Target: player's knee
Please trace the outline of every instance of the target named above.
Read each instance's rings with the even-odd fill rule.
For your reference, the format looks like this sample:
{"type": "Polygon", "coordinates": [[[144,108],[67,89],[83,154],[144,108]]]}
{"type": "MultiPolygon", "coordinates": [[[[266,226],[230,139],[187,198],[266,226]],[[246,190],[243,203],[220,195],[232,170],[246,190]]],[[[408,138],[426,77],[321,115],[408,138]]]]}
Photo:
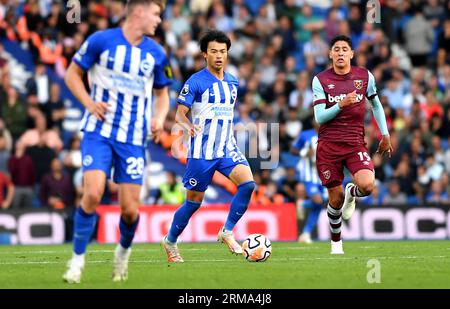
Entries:
{"type": "Polygon", "coordinates": [[[131,223],[135,222],[138,216],[139,216],[139,212],[137,208],[131,207],[123,209],[122,210],[121,215],[124,221],[131,224],[131,223]]]}
{"type": "Polygon", "coordinates": [[[329,202],[333,207],[338,209],[342,207],[344,200],[344,195],[343,193],[339,193],[329,197],[329,202]]]}
{"type": "Polygon", "coordinates": [[[83,196],[83,203],[85,206],[90,208],[95,207],[100,204],[102,196],[102,195],[96,192],[92,191],[86,191],[83,196]]]}
{"type": "Polygon", "coordinates": [[[374,182],[368,182],[357,186],[359,187],[359,188],[362,192],[363,193],[367,195],[371,194],[374,189],[375,185],[374,182]]]}

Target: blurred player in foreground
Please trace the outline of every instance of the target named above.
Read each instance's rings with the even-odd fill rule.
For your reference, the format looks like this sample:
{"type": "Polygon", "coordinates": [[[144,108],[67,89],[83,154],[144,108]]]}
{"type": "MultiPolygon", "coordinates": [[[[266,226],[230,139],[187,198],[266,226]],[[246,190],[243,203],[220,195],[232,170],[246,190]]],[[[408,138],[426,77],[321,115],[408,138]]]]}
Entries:
{"type": "Polygon", "coordinates": [[[169,108],[168,86],[170,82],[166,56],[162,47],[146,35],[153,35],[161,19],[160,15],[165,5],[164,0],[129,0],[127,4],[127,17],[123,27],[99,31],[90,36],[73,58],[65,79],[67,85],[78,100],[85,106],[86,110],[81,126],[84,135],[81,147],[83,160],[83,196],[74,218],[73,255],[68,264],[68,269],[62,278],[69,283],[79,283],[85,263],[86,248],[96,225],[95,211],[102,197],[106,181],[110,176],[112,167],[114,167],[114,182],[119,183],[119,198],[121,213],[119,226],[120,234],[120,242],[115,250],[112,281],[125,281],[128,275],[128,262],[131,251],[131,246],[139,220],[139,199],[145,162],[145,150],[147,138],[151,132],[157,140],[169,108]],[[89,72],[90,94],[84,89],[83,78],[85,72],[89,72]],[[154,89],[156,113],[151,120],[152,97],[154,89]]]}

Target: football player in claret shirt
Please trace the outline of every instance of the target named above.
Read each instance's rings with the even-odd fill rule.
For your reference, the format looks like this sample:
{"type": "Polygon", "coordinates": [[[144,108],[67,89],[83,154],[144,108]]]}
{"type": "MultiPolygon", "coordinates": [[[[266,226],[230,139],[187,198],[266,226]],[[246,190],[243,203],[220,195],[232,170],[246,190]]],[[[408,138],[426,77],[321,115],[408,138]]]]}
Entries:
{"type": "Polygon", "coordinates": [[[373,163],[366,147],[364,139],[364,120],[366,109],[366,97],[371,104],[374,116],[382,135],[377,152],[391,156],[392,148],[383,108],[377,94],[374,76],[365,68],[355,67],[350,64],[354,54],[351,39],[342,35],[331,40],[329,56],[332,61],[332,67],[316,75],[312,81],[314,112],[316,121],[320,124],[316,160],[317,169],[322,183],[328,190],[329,202],[327,209],[331,233],[331,254],[344,254],[341,236],[341,229],[342,219],[349,220],[355,209],[355,198],[370,195],[375,185],[375,179],[373,163]],[[344,174],[344,166],[352,173],[353,182],[347,184],[344,191],[342,185],[344,174]]]}

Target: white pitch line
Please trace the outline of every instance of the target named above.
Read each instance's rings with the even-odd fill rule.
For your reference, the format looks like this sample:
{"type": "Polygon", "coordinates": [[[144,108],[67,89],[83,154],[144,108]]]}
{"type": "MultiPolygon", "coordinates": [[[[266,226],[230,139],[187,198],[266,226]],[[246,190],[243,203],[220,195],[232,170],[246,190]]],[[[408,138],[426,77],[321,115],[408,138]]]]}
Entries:
{"type": "MultiPolygon", "coordinates": [[[[0,251],[0,255],[5,255],[12,254],[10,255],[31,254],[62,254],[71,253],[71,250],[38,250],[34,251],[0,251]]],[[[182,251],[221,251],[225,249],[222,246],[217,248],[181,248],[182,251]]],[[[319,249],[319,247],[286,247],[281,250],[304,250],[319,249]]],[[[141,249],[133,249],[133,252],[151,252],[162,251],[162,249],[158,248],[141,249]]],[[[101,253],[112,253],[115,251],[112,249],[108,250],[89,250],[85,253],[89,254],[94,253],[94,254],[101,253]]]]}
{"type": "MultiPolygon", "coordinates": [[[[303,261],[326,260],[340,261],[345,260],[355,260],[355,257],[319,257],[307,258],[295,257],[293,258],[271,258],[270,261],[284,262],[293,261],[303,261]]],[[[422,259],[426,258],[441,259],[448,259],[450,256],[445,256],[442,255],[438,256],[409,256],[387,257],[372,257],[368,256],[362,257],[358,257],[362,260],[370,258],[383,259],[387,260],[390,259],[392,260],[397,259],[422,259]]],[[[66,264],[66,261],[19,261],[17,262],[0,262],[0,265],[36,265],[59,264],[66,264]]],[[[233,259],[189,259],[184,262],[204,263],[217,262],[226,262],[228,263],[234,261],[233,259]]],[[[166,260],[130,260],[130,264],[146,264],[163,263],[167,263],[166,260]]],[[[86,263],[89,264],[103,264],[106,262],[103,260],[87,260],[86,263]]]]}

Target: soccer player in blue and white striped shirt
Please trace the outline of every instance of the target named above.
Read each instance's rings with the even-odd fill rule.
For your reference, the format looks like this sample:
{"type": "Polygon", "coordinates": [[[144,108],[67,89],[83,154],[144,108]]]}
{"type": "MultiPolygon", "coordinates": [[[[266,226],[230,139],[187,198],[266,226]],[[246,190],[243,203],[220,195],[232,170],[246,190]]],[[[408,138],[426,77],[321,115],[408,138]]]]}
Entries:
{"type": "Polygon", "coordinates": [[[238,82],[236,78],[224,70],[231,44],[230,40],[222,31],[210,30],[203,35],[200,41],[200,47],[207,64],[206,68],[192,75],[185,84],[178,98],[178,106],[176,121],[188,131],[191,137],[188,153],[187,165],[183,181],[187,194],[186,201],[176,212],[168,235],[163,239],[162,243],[166,251],[169,262],[183,262],[176,243],[179,236],[187,225],[190,218],[201,205],[205,192],[211,181],[214,172],[218,171],[233,181],[237,185],[238,190],[231,203],[229,214],[224,226],[219,232],[218,240],[226,244],[232,253],[237,254],[242,253],[242,248],[234,239],[232,230],[247,209],[255,184],[248,162],[238,148],[234,136],[233,127],[234,107],[237,96],[238,82]],[[190,113],[191,119],[186,116],[190,113]]]}
{"type": "Polygon", "coordinates": [[[73,254],[63,279],[70,283],[79,283],[85,262],[85,251],[94,229],[96,221],[95,210],[103,195],[106,179],[110,177],[112,167],[114,167],[114,181],[119,184],[119,198],[121,209],[121,216],[119,226],[121,238],[114,255],[113,281],[126,281],[128,274],[128,261],[131,251],[131,245],[139,220],[139,199],[144,169],[146,140],[150,133],[158,138],[169,107],[168,86],[170,82],[167,59],[162,47],[146,35],[153,35],[161,19],[160,15],[165,5],[165,0],[127,0],[127,17],[123,27],[99,31],[90,36],[75,55],[65,78],[66,84],[78,100],[85,106],[86,110],[81,126],[84,133],[81,147],[83,160],[84,191],[80,207],[77,208],[74,219],[73,254]],[[90,95],[85,89],[82,78],[87,71],[91,91],[90,95]],[[156,113],[152,118],[151,113],[153,93],[155,97],[156,113]]]}

